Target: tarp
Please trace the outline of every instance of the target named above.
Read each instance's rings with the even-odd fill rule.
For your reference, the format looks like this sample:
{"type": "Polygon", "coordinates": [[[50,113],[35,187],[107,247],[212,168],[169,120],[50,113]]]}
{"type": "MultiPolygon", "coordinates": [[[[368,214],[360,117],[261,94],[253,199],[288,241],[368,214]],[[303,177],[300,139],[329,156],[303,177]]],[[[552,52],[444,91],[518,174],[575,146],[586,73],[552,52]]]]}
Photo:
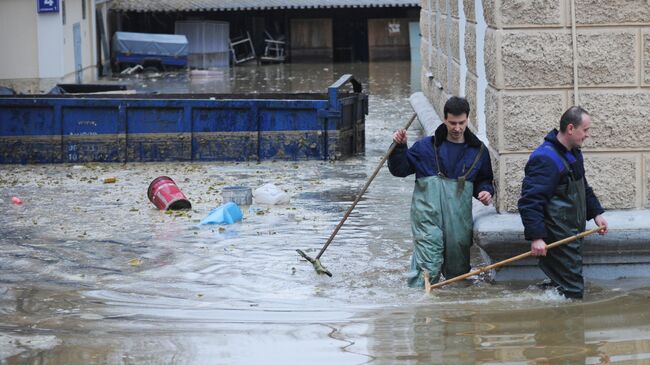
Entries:
{"type": "Polygon", "coordinates": [[[187,39],[185,35],[145,33],[125,32],[115,32],[113,39],[113,52],[117,53],[176,57],[183,56],[187,56],[189,48],[187,39]]]}

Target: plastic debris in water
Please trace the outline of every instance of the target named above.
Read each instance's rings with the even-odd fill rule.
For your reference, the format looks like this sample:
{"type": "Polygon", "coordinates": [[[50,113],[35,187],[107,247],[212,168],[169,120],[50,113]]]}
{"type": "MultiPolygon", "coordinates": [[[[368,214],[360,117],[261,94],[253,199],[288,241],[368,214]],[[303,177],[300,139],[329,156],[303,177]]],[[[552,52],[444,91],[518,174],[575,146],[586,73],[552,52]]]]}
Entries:
{"type": "Polygon", "coordinates": [[[239,205],[252,205],[252,192],[250,188],[243,186],[228,186],[223,188],[221,194],[224,202],[233,202],[239,205]]]}
{"type": "Polygon", "coordinates": [[[23,203],[21,199],[17,197],[13,196],[11,200],[13,204],[18,205],[22,205],[23,203]]]}
{"type": "Polygon", "coordinates": [[[116,177],[107,177],[103,179],[103,182],[106,184],[111,183],[115,183],[116,181],[116,177]]]}
{"type": "Polygon", "coordinates": [[[242,220],[243,215],[238,205],[232,202],[229,202],[221,206],[212,210],[200,223],[201,225],[208,224],[232,224],[242,220]]]}
{"type": "Polygon", "coordinates": [[[289,195],[272,183],[268,183],[258,188],[252,193],[256,203],[261,204],[267,204],[271,205],[280,204],[284,204],[289,202],[289,195]]]}

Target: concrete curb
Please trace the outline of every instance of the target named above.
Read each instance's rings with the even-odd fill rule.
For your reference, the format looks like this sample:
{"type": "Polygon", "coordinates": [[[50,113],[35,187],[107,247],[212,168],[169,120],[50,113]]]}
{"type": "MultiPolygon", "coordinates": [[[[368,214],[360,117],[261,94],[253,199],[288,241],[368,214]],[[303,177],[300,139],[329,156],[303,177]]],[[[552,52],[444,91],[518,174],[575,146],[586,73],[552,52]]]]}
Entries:
{"type": "MultiPolygon", "coordinates": [[[[609,225],[609,234],[602,236],[594,234],[585,238],[583,248],[584,274],[587,279],[612,280],[627,277],[647,277],[650,273],[650,210],[607,211],[604,215],[609,225]]],[[[485,261],[489,264],[503,260],[530,250],[530,243],[524,239],[523,228],[519,214],[498,214],[493,207],[482,207],[475,203],[474,210],[474,243],[479,247],[485,261]]],[[[541,279],[546,277],[537,266],[537,258],[529,258],[510,264],[490,273],[492,279],[498,281],[523,280],[527,281],[541,279]]],[[[587,229],[594,228],[595,224],[591,220],[587,225],[587,229]]]]}

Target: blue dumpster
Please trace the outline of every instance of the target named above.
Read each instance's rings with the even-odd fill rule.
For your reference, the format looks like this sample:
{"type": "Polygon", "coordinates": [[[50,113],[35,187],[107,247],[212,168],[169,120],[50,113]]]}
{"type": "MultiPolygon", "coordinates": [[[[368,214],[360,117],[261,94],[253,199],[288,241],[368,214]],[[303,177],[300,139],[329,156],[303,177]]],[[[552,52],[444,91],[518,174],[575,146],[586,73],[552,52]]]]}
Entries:
{"type": "Polygon", "coordinates": [[[97,94],[70,95],[24,95],[0,96],[0,163],[117,162],[156,161],[237,161],[274,159],[291,160],[315,159],[336,160],[363,153],[365,148],[364,131],[368,105],[367,96],[352,75],[344,75],[327,89],[327,93],[262,94],[248,95],[224,94],[154,95],[146,94],[114,95],[97,94]],[[352,90],[342,91],[347,84],[352,85],[352,90]]]}

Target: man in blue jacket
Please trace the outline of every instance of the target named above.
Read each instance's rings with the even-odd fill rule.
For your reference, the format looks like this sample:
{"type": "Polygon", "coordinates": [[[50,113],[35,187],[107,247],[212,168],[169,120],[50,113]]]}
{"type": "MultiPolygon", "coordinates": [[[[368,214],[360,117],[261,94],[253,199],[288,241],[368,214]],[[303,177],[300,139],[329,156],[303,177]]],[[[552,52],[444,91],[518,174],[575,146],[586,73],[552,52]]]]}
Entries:
{"type": "Polygon", "coordinates": [[[470,108],[466,99],[458,97],[451,97],[444,106],[444,123],[437,128],[433,136],[424,137],[415,143],[411,148],[407,148],[407,138],[405,129],[397,130],[392,137],[397,145],[388,161],[389,170],[394,176],[405,177],[414,173],[416,177],[411,206],[411,227],[414,240],[414,247],[408,281],[410,287],[424,287],[423,271],[427,271],[433,283],[438,282],[441,272],[447,279],[466,273],[470,270],[470,247],[472,243],[473,220],[472,215],[472,195],[486,205],[490,203],[494,190],[492,183],[493,175],[489,153],[486,147],[467,127],[470,108]]]}
{"type": "Polygon", "coordinates": [[[545,244],[584,232],[587,220],[593,219],[597,225],[605,227],[599,234],[607,233],[607,222],[602,216],[604,211],[585,177],[583,158],[580,147],[589,136],[591,121],[589,113],[577,105],[568,109],[560,118],[560,132],[556,129],[548,133],[544,141],[530,156],[526,167],[518,207],[525,230],[525,238],[531,241],[531,251],[534,256],[539,256],[539,266],[550,279],[550,284],[567,298],[583,298],[584,282],[582,274],[582,239],[552,249],[547,251],[545,244]]]}

